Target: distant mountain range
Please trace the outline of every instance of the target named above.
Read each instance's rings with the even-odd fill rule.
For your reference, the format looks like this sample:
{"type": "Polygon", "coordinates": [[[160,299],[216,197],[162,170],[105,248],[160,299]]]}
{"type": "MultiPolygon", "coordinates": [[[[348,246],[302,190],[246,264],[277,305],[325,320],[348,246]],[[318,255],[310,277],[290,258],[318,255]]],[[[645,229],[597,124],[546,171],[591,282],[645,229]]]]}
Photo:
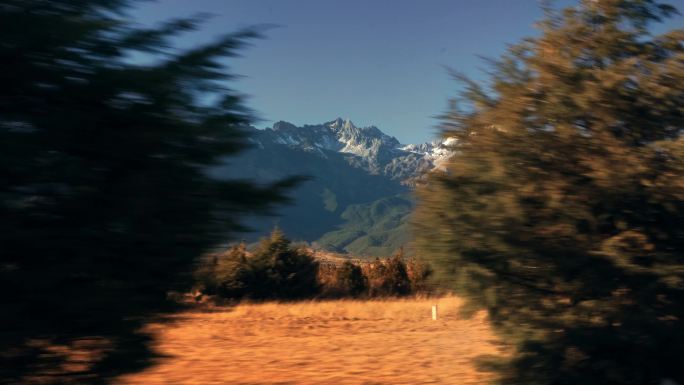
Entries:
{"type": "Polygon", "coordinates": [[[252,241],[268,232],[276,225],[282,228],[290,238],[309,242],[330,251],[351,253],[357,255],[387,255],[410,241],[408,218],[412,208],[411,188],[424,173],[438,166],[452,154],[455,142],[451,139],[429,143],[403,145],[395,138],[384,133],[376,127],[356,127],[351,121],[339,118],[322,124],[298,127],[290,123],[281,121],[266,129],[248,128],[254,147],[237,157],[227,158],[225,164],[211,169],[209,173],[219,178],[251,178],[266,182],[294,175],[307,176],[311,178],[292,192],[293,203],[279,210],[276,217],[256,218],[247,223],[257,231],[245,235],[246,241],[252,241]]]}

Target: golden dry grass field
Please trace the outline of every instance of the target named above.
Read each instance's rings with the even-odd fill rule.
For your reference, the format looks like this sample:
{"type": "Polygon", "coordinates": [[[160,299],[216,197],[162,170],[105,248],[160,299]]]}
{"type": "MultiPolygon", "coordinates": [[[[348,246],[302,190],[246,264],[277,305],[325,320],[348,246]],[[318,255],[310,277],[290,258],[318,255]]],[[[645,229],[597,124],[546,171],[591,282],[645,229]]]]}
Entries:
{"type": "Polygon", "coordinates": [[[367,384],[484,384],[491,378],[489,373],[476,371],[473,360],[481,354],[503,354],[482,313],[471,319],[462,319],[456,313],[462,301],[454,297],[435,299],[407,299],[358,301],[352,300],[289,303],[243,304],[223,312],[196,312],[179,315],[174,323],[150,325],[150,330],[158,337],[157,350],[167,356],[145,371],[120,378],[116,385],[151,384],[234,384],[245,385],[268,384],[367,384]],[[438,304],[439,313],[437,321],[431,320],[431,306],[434,302],[438,304]]]}

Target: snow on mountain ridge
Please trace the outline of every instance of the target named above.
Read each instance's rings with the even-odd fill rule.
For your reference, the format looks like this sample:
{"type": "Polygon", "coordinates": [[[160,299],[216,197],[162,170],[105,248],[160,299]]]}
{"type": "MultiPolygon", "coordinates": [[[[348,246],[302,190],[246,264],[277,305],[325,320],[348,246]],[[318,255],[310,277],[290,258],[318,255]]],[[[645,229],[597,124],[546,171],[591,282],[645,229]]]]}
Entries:
{"type": "Polygon", "coordinates": [[[417,144],[410,144],[400,147],[400,150],[416,154],[419,154],[433,160],[450,157],[454,153],[458,140],[452,137],[447,137],[449,138],[417,144]]]}
{"type": "Polygon", "coordinates": [[[347,162],[355,167],[365,169],[372,174],[383,174],[393,179],[402,180],[414,177],[436,167],[453,154],[453,148],[456,140],[451,138],[418,144],[402,145],[396,138],[383,133],[377,126],[356,127],[350,119],[339,118],[321,124],[298,127],[288,122],[280,121],[275,123],[271,129],[259,130],[257,142],[262,148],[264,141],[317,154],[327,159],[331,152],[345,155],[347,162]]]}

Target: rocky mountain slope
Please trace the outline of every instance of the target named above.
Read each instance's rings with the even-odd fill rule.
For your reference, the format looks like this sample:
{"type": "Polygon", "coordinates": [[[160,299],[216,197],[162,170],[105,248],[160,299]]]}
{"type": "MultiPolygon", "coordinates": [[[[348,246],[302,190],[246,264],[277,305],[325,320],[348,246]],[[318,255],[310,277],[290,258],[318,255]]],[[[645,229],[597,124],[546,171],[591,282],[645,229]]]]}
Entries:
{"type": "Polygon", "coordinates": [[[292,192],[293,203],[278,211],[277,216],[253,219],[248,224],[257,231],[245,235],[246,241],[253,241],[277,224],[293,239],[313,242],[332,251],[371,255],[386,255],[409,241],[407,220],[413,204],[411,200],[411,187],[422,174],[436,167],[452,153],[454,142],[449,140],[430,143],[403,145],[395,138],[385,134],[375,126],[357,127],[349,120],[339,118],[322,124],[298,127],[283,121],[275,123],[272,128],[262,129],[248,128],[254,147],[237,158],[229,158],[224,165],[211,169],[210,173],[218,178],[245,178],[268,181],[294,175],[308,176],[308,180],[292,192]]]}

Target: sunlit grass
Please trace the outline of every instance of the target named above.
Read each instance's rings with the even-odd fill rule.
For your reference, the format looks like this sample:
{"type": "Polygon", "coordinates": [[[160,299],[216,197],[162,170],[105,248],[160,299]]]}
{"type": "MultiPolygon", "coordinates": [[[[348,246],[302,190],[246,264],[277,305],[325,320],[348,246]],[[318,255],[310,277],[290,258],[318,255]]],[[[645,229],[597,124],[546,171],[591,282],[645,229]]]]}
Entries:
{"type": "Polygon", "coordinates": [[[464,320],[457,314],[462,301],[455,297],[432,298],[370,300],[309,301],[290,303],[264,303],[242,304],[226,311],[185,313],[175,323],[151,325],[150,329],[158,338],[157,350],[168,357],[144,372],[122,378],[118,384],[415,384],[485,384],[491,375],[476,370],[472,359],[483,354],[501,354],[501,350],[490,330],[484,313],[464,320]],[[436,322],[431,319],[431,307],[438,304],[439,314],[436,322]]]}

